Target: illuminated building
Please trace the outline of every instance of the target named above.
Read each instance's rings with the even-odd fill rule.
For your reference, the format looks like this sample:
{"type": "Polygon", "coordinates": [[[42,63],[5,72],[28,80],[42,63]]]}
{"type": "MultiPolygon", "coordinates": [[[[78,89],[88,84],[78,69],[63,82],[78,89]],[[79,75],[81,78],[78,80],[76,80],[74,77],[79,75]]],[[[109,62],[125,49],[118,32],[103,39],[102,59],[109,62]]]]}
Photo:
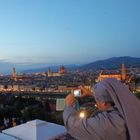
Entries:
{"type": "Polygon", "coordinates": [[[122,73],[116,73],[118,72],[114,73],[116,72],[112,73],[103,73],[103,71],[99,74],[98,81],[101,81],[107,78],[114,78],[118,80],[123,80],[124,82],[127,78],[126,73],[126,69],[124,64],[122,64],[122,73]]]}
{"type": "Polygon", "coordinates": [[[126,79],[126,69],[124,64],[122,64],[122,80],[125,81],[126,79]]]}
{"type": "Polygon", "coordinates": [[[16,69],[14,66],[12,73],[11,79],[13,79],[15,81],[21,80],[20,81],[27,79],[30,79],[30,77],[26,75],[20,74],[21,75],[17,74],[16,69]]]}
{"type": "Polygon", "coordinates": [[[104,74],[101,72],[98,78],[98,81],[101,81],[107,78],[114,78],[118,80],[121,80],[121,74],[114,73],[112,74],[104,74]]]}
{"type": "Polygon", "coordinates": [[[67,72],[65,67],[63,66],[61,67],[60,68],[58,72],[52,72],[50,68],[48,68],[48,77],[57,77],[58,75],[58,77],[66,74],[67,72]]]}
{"type": "Polygon", "coordinates": [[[12,74],[12,79],[16,81],[17,79],[16,70],[14,66],[12,74]]]}
{"type": "Polygon", "coordinates": [[[52,73],[50,68],[48,68],[48,77],[52,76],[54,74],[52,73]]]}
{"type": "Polygon", "coordinates": [[[65,67],[63,65],[61,68],[60,66],[59,73],[62,74],[66,74],[67,72],[65,67]]]}

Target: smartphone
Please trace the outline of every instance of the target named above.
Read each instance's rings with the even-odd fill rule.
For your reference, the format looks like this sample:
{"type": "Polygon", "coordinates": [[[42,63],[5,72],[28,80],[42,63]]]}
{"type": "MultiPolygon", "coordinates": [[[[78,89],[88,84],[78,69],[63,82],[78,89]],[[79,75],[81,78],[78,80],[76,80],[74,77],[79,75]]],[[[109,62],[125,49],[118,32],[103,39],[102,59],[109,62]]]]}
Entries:
{"type": "Polygon", "coordinates": [[[77,97],[81,96],[81,90],[79,89],[75,90],[74,91],[74,96],[77,97]]]}

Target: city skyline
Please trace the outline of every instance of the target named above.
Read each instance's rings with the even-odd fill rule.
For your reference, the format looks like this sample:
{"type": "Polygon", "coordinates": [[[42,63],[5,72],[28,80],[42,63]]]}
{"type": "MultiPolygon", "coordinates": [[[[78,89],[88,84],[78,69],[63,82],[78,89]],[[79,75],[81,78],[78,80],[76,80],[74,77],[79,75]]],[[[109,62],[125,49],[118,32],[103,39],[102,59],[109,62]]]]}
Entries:
{"type": "Polygon", "coordinates": [[[0,48],[1,52],[0,59],[1,66],[3,69],[7,69],[15,64],[16,65],[23,67],[31,68],[36,67],[42,67],[45,65],[78,64],[82,64],[92,62],[97,60],[104,59],[116,56],[126,56],[139,57],[140,47],[140,27],[139,29],[140,21],[140,2],[137,0],[132,1],[110,0],[106,1],[102,0],[98,1],[92,0],[70,0],[72,1],[64,0],[51,0],[53,1],[45,0],[5,0],[0,2],[0,17],[1,21],[0,26],[0,48]]]}

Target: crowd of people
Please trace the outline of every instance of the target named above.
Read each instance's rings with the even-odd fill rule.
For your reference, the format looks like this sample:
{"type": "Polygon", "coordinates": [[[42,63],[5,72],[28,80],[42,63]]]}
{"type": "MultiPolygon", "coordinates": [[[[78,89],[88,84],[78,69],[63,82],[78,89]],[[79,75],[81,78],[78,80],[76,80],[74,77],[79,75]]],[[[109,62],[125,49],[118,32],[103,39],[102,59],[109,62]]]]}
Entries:
{"type": "Polygon", "coordinates": [[[23,120],[22,120],[19,118],[10,118],[4,117],[4,119],[2,120],[0,120],[0,131],[1,131],[8,128],[16,126],[20,124],[23,124],[23,120]]]}

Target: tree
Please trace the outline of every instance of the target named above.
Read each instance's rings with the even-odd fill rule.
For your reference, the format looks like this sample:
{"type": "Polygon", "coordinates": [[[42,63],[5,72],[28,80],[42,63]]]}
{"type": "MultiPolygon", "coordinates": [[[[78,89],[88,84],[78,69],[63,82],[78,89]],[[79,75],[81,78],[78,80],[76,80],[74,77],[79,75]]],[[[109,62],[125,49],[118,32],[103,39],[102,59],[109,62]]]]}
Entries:
{"type": "Polygon", "coordinates": [[[38,119],[44,120],[45,118],[45,113],[44,109],[43,109],[39,107],[33,106],[28,107],[25,111],[24,109],[23,115],[23,118],[27,121],[31,120],[38,119]]]}

